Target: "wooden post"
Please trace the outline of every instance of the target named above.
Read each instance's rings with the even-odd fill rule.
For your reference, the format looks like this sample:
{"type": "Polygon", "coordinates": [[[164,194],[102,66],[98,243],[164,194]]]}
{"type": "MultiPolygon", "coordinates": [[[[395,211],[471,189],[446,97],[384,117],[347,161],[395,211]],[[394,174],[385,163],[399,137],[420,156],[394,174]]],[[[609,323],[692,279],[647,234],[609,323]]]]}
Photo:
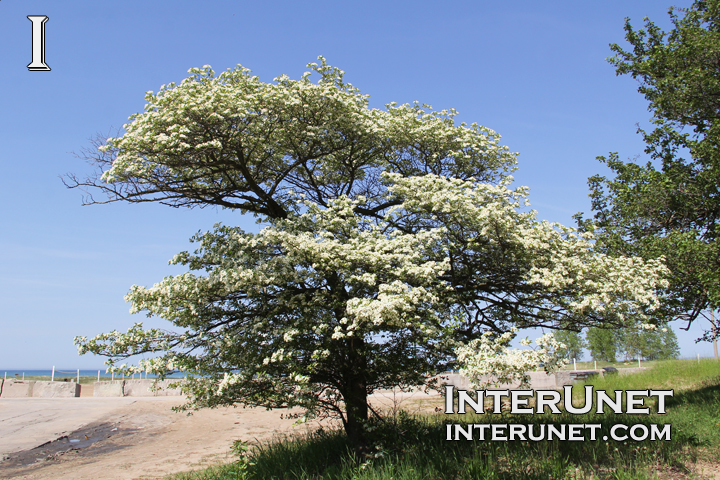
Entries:
{"type": "Polygon", "coordinates": [[[55,366],[53,366],[52,369],[51,378],[51,382],[54,381],[55,370],[55,366]]]}
{"type": "Polygon", "coordinates": [[[98,370],[97,380],[99,383],[100,379],[100,370],[98,370]]]}
{"type": "Polygon", "coordinates": [[[77,369],[77,372],[76,383],[79,384],[79,377],[80,377],[79,373],[79,369],[77,369]]]}

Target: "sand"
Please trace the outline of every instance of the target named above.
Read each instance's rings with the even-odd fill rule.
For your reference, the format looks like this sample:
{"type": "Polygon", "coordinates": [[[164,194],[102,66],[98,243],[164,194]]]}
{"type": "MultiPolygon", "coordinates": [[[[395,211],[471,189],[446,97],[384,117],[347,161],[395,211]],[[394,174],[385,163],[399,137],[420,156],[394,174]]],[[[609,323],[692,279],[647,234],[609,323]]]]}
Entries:
{"type": "MultiPolygon", "coordinates": [[[[191,415],[173,412],[171,408],[182,403],[181,397],[140,397],[106,398],[83,397],[64,399],[0,399],[0,459],[0,478],[27,479],[69,479],[80,480],[117,479],[122,480],[162,478],[168,474],[196,469],[212,464],[232,461],[234,457],[230,450],[233,441],[262,442],[282,434],[299,434],[309,428],[318,428],[318,424],[297,427],[287,414],[299,411],[234,408],[230,407],[199,411],[191,415]]],[[[428,397],[423,393],[401,394],[385,392],[374,395],[370,400],[376,408],[390,409],[394,408],[416,409],[428,397]]],[[[434,403],[438,403],[440,397],[434,397],[434,403]]]]}

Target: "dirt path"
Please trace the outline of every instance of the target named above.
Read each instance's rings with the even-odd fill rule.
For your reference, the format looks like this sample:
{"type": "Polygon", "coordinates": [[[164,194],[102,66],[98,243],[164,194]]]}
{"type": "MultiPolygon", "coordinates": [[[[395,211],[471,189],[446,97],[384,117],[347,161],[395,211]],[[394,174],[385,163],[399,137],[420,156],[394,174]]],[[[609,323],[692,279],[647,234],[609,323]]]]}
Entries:
{"type": "MultiPolygon", "coordinates": [[[[0,463],[0,478],[44,480],[57,479],[90,480],[113,480],[156,479],[172,473],[200,468],[206,465],[234,460],[230,450],[233,441],[239,439],[250,442],[270,440],[274,435],[299,433],[318,426],[293,427],[294,420],[286,418],[288,410],[267,411],[263,409],[224,408],[199,411],[190,416],[172,411],[171,407],[182,402],[180,397],[128,397],[113,399],[82,398],[51,402],[34,402],[30,399],[20,399],[12,404],[0,402],[0,451],[6,459],[0,463]],[[37,425],[44,425],[45,433],[39,433],[37,425]],[[49,440],[54,441],[38,447],[49,440]]],[[[415,410],[423,394],[395,394],[387,392],[372,396],[372,404],[383,410],[402,407],[410,411],[415,410]]]]}

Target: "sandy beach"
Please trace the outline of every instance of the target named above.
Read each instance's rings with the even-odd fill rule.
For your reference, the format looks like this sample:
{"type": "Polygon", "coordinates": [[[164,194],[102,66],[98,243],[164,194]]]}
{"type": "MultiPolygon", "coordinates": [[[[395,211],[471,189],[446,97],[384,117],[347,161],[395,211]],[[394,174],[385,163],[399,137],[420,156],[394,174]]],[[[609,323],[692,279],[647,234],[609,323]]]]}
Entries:
{"type": "MultiPolygon", "coordinates": [[[[82,397],[62,399],[29,398],[0,400],[0,479],[8,478],[34,480],[66,479],[85,480],[110,479],[124,480],[161,478],[168,474],[200,468],[207,465],[234,460],[229,448],[234,440],[253,442],[270,440],[274,435],[297,434],[319,425],[293,426],[295,420],[287,418],[287,414],[300,411],[230,408],[195,411],[192,415],[173,412],[171,408],[182,403],[181,397],[131,397],[109,398],[82,397]]],[[[382,392],[370,397],[374,406],[385,409],[401,407],[411,411],[430,397],[423,393],[401,394],[382,392]]]]}

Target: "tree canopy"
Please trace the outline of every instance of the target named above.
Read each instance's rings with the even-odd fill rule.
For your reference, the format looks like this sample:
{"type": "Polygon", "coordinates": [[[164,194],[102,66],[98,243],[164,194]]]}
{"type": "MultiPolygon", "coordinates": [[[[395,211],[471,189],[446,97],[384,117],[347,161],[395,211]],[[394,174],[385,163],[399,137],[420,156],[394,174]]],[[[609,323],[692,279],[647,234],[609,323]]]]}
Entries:
{"type": "Polygon", "coordinates": [[[321,59],[308,67],[321,77],[313,84],[310,71],[296,81],[283,76],[265,84],[240,65],[217,76],[209,67],[190,70],[190,78],[147,95],[146,111],[132,116],[122,135],[108,140],[89,159],[98,169],[96,176],[81,180],[71,176],[66,180],[71,187],[90,187],[107,193],[105,201],[159,202],[178,207],[213,205],[255,214],[267,225],[258,234],[223,225],[194,238],[198,250],[178,254],[171,262],[187,266],[186,274],[169,277],[149,288],[134,286],[126,297],[134,311],[162,317],[177,327],[177,333],[134,325],[129,331],[75,338],[79,351],[107,355],[110,364],[138,354],[161,355],[141,361],[139,368],[162,375],[174,369],[190,372],[188,408],[240,403],[268,407],[303,406],[312,414],[334,414],[341,419],[352,442],[363,444],[363,423],[371,411],[367,398],[375,389],[426,384],[429,375],[456,360],[456,350],[480,338],[495,339],[517,327],[579,328],[592,325],[624,325],[658,306],[654,290],[664,282],[662,261],[597,254],[588,234],[577,234],[573,229],[537,220],[535,212],[526,209],[527,188],[510,189],[515,159],[494,131],[478,125],[454,124],[455,110],[432,111],[431,106],[388,104],[385,109],[369,109],[367,96],[343,80],[343,72],[321,59]]]}
{"type": "MultiPolygon", "coordinates": [[[[269,219],[285,218],[296,209],[293,192],[304,193],[307,199],[327,208],[329,201],[344,196],[351,198],[363,196],[368,204],[357,207],[360,214],[377,218],[394,203],[386,198],[386,188],[379,175],[385,171],[411,176],[430,174],[495,183],[515,165],[515,155],[499,144],[499,137],[490,129],[476,125],[454,126],[455,110],[425,111],[421,105],[389,105],[386,110],[368,109],[368,96],[343,80],[344,72],[328,65],[321,56],[321,62],[308,65],[321,76],[317,83],[310,82],[310,71],[297,81],[281,75],[272,83],[262,82],[247,69],[240,66],[217,75],[209,66],[190,69],[192,75],[179,84],[164,85],[157,94],[147,93],[145,111],[131,116],[124,135],[110,139],[101,147],[102,156],[90,151],[90,159],[98,168],[97,175],[83,180],[69,175],[68,186],[97,188],[109,196],[103,201],[158,202],[174,206],[217,206],[257,214],[269,219]]],[[[90,191],[89,203],[95,202],[90,191]]]]}
{"type": "Polygon", "coordinates": [[[586,335],[588,347],[592,359],[602,361],[615,362],[619,346],[619,335],[617,330],[604,329],[595,327],[596,328],[589,328],[586,335]]]}
{"type": "Polygon", "coordinates": [[[610,45],[616,56],[608,59],[619,75],[629,74],[640,82],[639,91],[648,101],[654,127],[652,131],[639,130],[647,146],[645,151],[652,159],[644,165],[619,160],[617,153],[598,158],[614,172],[614,179],[598,175],[589,179],[594,219],[585,221],[578,215],[580,226],[596,233],[599,250],[612,254],[639,255],[647,259],[664,256],[671,273],[669,286],[662,294],[662,307],[654,313],[661,322],[671,319],[687,320],[686,329],[699,316],[720,307],[720,244],[718,240],[718,219],[720,215],[720,127],[717,121],[720,108],[720,0],[698,0],[687,10],[669,9],[674,28],[665,33],[646,17],[644,29],[635,30],[626,18],[626,39],[633,48],[628,51],[616,44],[610,45]],[[685,14],[680,18],[677,11],[685,14]]]}
{"type": "Polygon", "coordinates": [[[580,332],[569,330],[560,330],[555,334],[554,338],[566,346],[563,357],[568,360],[577,359],[581,359],[583,354],[583,349],[587,347],[587,343],[580,332]]]}

